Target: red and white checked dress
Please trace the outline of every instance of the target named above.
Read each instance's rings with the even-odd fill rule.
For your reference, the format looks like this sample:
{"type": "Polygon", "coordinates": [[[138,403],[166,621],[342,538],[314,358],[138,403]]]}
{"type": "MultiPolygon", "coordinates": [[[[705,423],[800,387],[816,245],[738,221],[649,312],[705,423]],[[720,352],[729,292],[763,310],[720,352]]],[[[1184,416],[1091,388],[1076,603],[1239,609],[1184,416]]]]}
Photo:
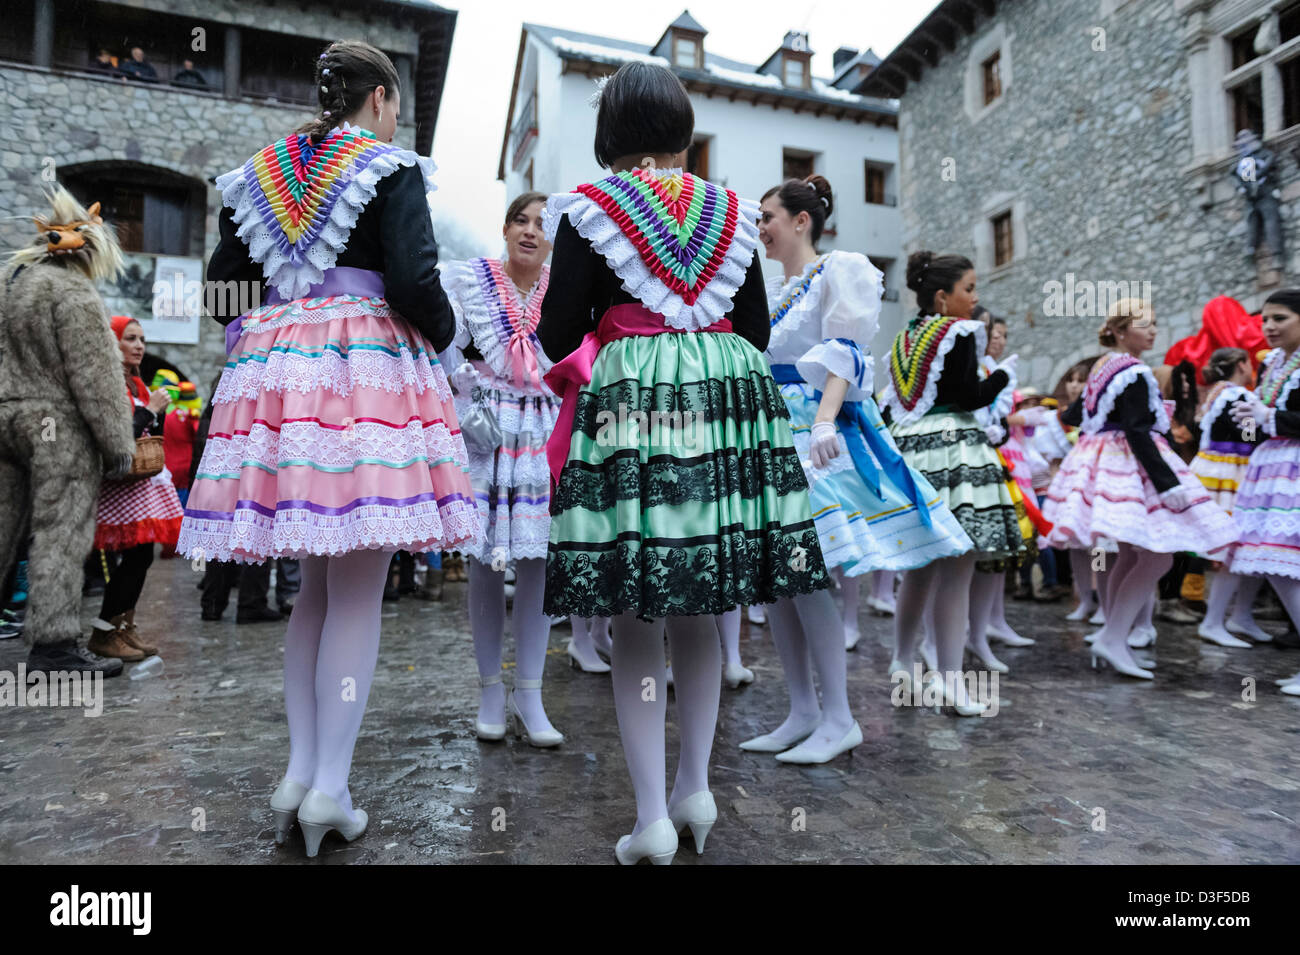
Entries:
{"type": "MultiPolygon", "coordinates": [[[[93,547],[97,549],[120,551],[146,543],[160,543],[169,548],[175,547],[183,516],[183,510],[169,471],[165,468],[154,477],[119,480],[105,479],[102,483],[98,501],[97,520],[93,547]]],[[[134,382],[137,394],[128,393],[134,408],[147,406],[148,391],[138,377],[134,382]]]]}

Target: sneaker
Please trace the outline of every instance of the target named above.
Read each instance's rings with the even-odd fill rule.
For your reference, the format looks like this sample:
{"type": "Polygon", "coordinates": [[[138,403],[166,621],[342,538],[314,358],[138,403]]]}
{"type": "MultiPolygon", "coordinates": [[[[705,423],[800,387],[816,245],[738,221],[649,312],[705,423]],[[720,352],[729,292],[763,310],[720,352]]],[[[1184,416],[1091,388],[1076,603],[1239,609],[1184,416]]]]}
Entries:
{"type": "Polygon", "coordinates": [[[32,647],[27,659],[27,669],[31,672],[52,672],[63,671],[102,672],[105,677],[117,676],[122,672],[123,664],[122,659],[111,659],[103,657],[77,645],[76,640],[69,640],[56,644],[40,644],[32,647]]]}
{"type": "Polygon", "coordinates": [[[125,640],[120,629],[111,631],[96,631],[88,641],[86,649],[96,656],[114,658],[127,662],[137,662],[145,659],[146,654],[137,649],[125,640]]]}

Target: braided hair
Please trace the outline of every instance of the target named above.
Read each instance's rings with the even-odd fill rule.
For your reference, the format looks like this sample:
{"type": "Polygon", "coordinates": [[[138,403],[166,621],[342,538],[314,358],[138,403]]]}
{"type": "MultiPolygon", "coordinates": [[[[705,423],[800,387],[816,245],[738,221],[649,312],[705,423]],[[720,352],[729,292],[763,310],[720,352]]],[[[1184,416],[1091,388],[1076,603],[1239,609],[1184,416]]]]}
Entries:
{"type": "Polygon", "coordinates": [[[298,134],[307,134],[314,145],[324,139],[334,127],[341,125],[345,118],[354,114],[375,89],[382,86],[388,99],[400,92],[400,80],[395,67],[387,55],[372,45],[363,41],[345,40],[331,43],[317,59],[314,81],[319,107],[317,116],[294,131],[298,134]]]}

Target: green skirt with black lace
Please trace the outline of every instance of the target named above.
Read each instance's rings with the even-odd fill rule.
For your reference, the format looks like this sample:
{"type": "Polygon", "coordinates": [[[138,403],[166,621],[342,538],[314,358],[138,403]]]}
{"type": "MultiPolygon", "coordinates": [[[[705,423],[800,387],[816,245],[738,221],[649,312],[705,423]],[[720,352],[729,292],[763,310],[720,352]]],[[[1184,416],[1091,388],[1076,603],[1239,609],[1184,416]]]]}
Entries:
{"type": "Polygon", "coordinates": [[[552,498],[545,604],[547,615],[608,616],[632,613],[643,619],[724,612],[736,606],[772,602],[830,586],[810,508],[807,482],[794,446],[785,403],[761,353],[734,332],[700,332],[624,337],[603,345],[579,396],[568,458],[552,498]]]}

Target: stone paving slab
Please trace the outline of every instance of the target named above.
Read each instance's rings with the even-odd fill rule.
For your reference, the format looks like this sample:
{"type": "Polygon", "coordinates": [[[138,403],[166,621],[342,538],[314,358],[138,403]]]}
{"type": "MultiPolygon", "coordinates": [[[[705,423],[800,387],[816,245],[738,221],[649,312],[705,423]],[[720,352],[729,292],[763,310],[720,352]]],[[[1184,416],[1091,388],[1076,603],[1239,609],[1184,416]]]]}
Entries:
{"type": "MultiPolygon", "coordinates": [[[[1140,684],[1089,669],[1082,626],[1063,621],[1066,605],[1009,604],[1012,622],[1038,645],[998,651],[1013,670],[1000,680],[997,717],[959,719],[925,709],[892,707],[887,676],[889,619],[863,614],[864,640],[849,658],[849,690],[865,743],[828,765],[800,768],[737,749],[740,741],[771,728],[785,716],[786,696],[768,631],[742,624],[742,657],[757,675],[754,685],[724,693],[711,771],[720,816],[702,857],[686,841],[675,863],[1297,863],[1300,855],[1300,700],[1279,695],[1271,680],[1300,670],[1300,652],[1263,647],[1230,651],[1204,645],[1190,628],[1161,623],[1156,681],[1140,684]],[[1243,701],[1243,678],[1256,680],[1255,701],[1243,701]]],[[[222,622],[199,622],[196,576],[186,561],[156,561],[138,614],[143,632],[160,645],[166,672],[148,680],[108,679],[102,717],[89,719],[76,707],[0,709],[0,863],[302,863],[301,837],[275,847],[268,803],[288,753],[281,692],[282,623],[236,626],[233,605],[222,622]]],[[[444,603],[386,603],[380,662],[355,756],[351,791],[371,817],[371,829],[352,845],[328,838],[318,863],[611,863],[613,843],[633,824],[633,799],[620,746],[608,677],[571,670],[564,652],[568,627],[552,630],[545,690],[548,714],[567,739],[557,750],[536,750],[517,740],[486,745],[472,736],[478,694],[462,584],[447,584],[444,603]]],[[[0,642],[0,670],[14,671],[26,648],[0,642]]],[[[669,767],[675,759],[676,739],[669,699],[669,767]]]]}

